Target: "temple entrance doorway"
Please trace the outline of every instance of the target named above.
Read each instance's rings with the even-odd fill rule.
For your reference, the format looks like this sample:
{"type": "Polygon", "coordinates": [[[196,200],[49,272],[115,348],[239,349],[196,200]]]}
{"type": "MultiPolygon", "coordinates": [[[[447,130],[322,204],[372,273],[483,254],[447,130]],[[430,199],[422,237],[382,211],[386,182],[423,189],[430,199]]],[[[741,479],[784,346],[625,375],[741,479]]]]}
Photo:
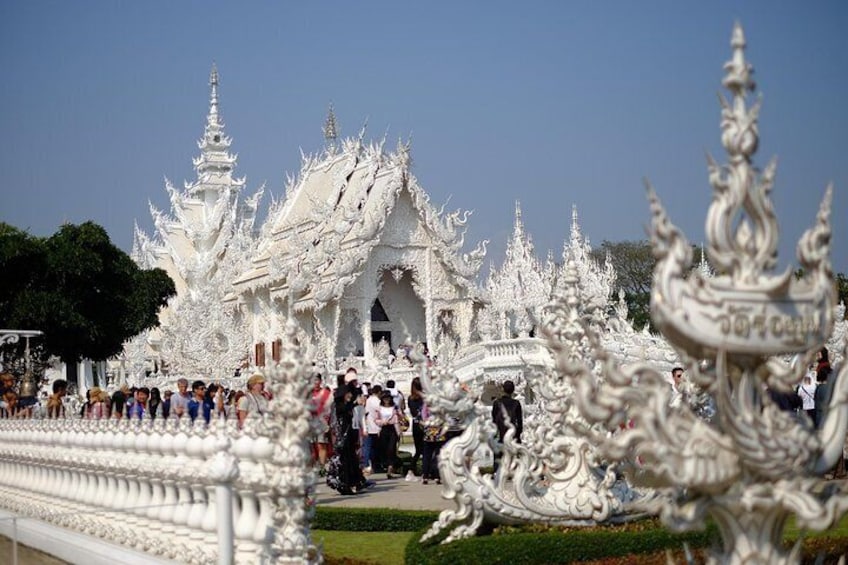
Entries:
{"type": "Polygon", "coordinates": [[[427,341],[425,311],[424,303],[415,291],[412,270],[400,267],[384,270],[380,278],[379,292],[372,309],[372,339],[376,344],[384,337],[395,355],[400,355],[400,350],[409,350],[427,341]]]}

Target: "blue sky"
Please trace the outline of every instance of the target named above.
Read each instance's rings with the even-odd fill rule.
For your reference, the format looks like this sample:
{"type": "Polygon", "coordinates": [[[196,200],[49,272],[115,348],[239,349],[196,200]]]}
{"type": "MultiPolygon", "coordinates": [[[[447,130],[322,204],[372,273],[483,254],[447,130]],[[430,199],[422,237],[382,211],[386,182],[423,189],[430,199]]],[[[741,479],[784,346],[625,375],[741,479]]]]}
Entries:
{"type": "Polygon", "coordinates": [[[707,150],[723,163],[717,97],[734,20],[744,25],[763,105],[758,165],[777,155],[780,162],[773,197],[781,225],[780,266],[795,264],[795,243],[812,222],[828,181],[835,184],[833,260],[836,271],[848,272],[848,4],[844,2],[397,2],[58,2],[6,0],[0,4],[0,157],[0,219],[44,236],[64,222],[94,221],[104,225],[117,245],[130,250],[133,221],[152,232],[147,202],[168,209],[163,176],[178,185],[195,177],[191,164],[207,113],[209,69],[216,61],[221,77],[221,110],[250,193],[263,182],[277,197],[283,194],[286,173],[299,170],[300,148],[309,153],[322,147],[321,125],[332,101],[344,135],[355,135],[367,118],[369,139],[412,137],[414,172],[435,203],[474,210],[466,243],[490,238],[493,259],[499,260],[511,229],[515,199],[521,200],[525,221],[541,256],[549,248],[559,253],[569,229],[571,205],[577,204],[583,229],[592,242],[642,239],[650,216],[641,179],[650,178],[674,221],[695,244],[703,240],[705,215],[711,196],[704,160],[707,150]]]}

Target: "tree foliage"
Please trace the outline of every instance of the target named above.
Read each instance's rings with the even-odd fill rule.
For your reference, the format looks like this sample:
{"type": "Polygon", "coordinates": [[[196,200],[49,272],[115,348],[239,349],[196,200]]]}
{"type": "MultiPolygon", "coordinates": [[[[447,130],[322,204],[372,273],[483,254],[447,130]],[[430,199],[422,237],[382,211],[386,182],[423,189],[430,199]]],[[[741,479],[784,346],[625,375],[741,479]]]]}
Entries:
{"type": "Polygon", "coordinates": [[[162,269],[141,270],[127,254],[112,244],[105,230],[97,224],[87,222],[80,225],[66,224],[49,238],[37,238],[9,225],[0,223],[0,267],[6,276],[0,285],[0,319],[5,327],[43,330],[43,346],[47,352],[69,362],[85,358],[101,360],[118,354],[126,340],[144,330],[158,325],[158,311],[175,292],[174,283],[162,269]]]}
{"type": "MultiPolygon", "coordinates": [[[[617,274],[617,287],[624,291],[630,319],[636,329],[640,329],[646,325],[653,329],[650,314],[650,296],[653,271],[656,263],[649,240],[616,242],[604,241],[599,248],[593,250],[593,256],[601,263],[608,255],[617,274]]],[[[835,277],[838,299],[848,304],[848,275],[839,272],[835,277]]],[[[693,246],[693,263],[689,267],[695,267],[700,263],[703,250],[699,247],[693,246]]],[[[801,268],[795,271],[795,277],[802,277],[804,272],[801,268]]]]}
{"type": "Polygon", "coordinates": [[[640,329],[646,325],[651,325],[650,310],[650,295],[653,269],[655,262],[650,244],[647,240],[612,242],[604,240],[599,248],[593,249],[593,254],[601,265],[607,256],[616,270],[618,288],[624,291],[630,319],[636,329],[640,329]]]}
{"type": "MultiPolygon", "coordinates": [[[[838,297],[838,301],[845,303],[848,307],[848,276],[843,273],[838,273],[835,277],[837,289],[838,297]]],[[[848,312],[846,312],[846,317],[848,317],[848,312]]]]}

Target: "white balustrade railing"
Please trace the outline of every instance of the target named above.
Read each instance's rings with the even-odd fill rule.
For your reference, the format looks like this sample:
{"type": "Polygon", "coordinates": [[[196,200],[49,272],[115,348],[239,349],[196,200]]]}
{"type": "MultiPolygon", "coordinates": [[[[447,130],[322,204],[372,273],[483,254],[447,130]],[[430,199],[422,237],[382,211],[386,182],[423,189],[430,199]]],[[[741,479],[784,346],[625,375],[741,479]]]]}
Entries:
{"type": "Polygon", "coordinates": [[[36,420],[16,419],[0,420],[0,507],[19,517],[31,518],[96,537],[152,556],[187,563],[309,563],[320,559],[308,533],[309,508],[306,497],[315,480],[308,465],[308,410],[304,398],[309,379],[274,381],[272,369],[271,382],[277,401],[272,401],[269,414],[248,419],[240,430],[233,421],[213,422],[207,427],[200,417],[194,424],[186,418],[179,420],[36,420]]]}

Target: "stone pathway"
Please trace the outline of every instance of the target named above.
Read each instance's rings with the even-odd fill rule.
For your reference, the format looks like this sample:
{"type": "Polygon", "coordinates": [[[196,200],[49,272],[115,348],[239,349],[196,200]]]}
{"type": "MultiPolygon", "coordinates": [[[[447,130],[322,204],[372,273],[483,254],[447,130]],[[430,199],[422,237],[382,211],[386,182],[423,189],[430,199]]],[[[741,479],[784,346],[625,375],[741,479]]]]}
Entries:
{"type": "Polygon", "coordinates": [[[317,501],[318,506],[362,508],[368,507],[413,510],[428,510],[437,511],[455,507],[453,501],[442,498],[442,487],[432,482],[424,486],[416,476],[415,481],[409,483],[402,477],[390,479],[386,479],[384,473],[373,475],[369,478],[377,484],[360,494],[344,496],[331,489],[324,483],[322,478],[316,483],[317,501]]]}

